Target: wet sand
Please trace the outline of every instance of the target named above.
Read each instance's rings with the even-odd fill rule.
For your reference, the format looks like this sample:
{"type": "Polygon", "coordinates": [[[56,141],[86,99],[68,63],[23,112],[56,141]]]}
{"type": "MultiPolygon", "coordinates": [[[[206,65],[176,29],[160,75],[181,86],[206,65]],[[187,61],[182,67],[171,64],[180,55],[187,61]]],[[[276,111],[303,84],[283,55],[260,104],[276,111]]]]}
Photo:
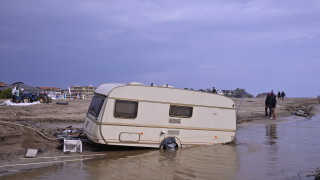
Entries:
{"type": "MultiPolygon", "coordinates": [[[[42,157],[55,157],[62,156],[59,160],[72,157],[70,160],[81,158],[93,158],[92,153],[102,157],[101,152],[95,152],[95,148],[102,148],[91,145],[84,145],[84,151],[79,157],[78,154],[67,155],[62,152],[62,150],[56,148],[61,143],[58,141],[50,140],[46,139],[33,130],[28,129],[12,125],[0,123],[0,166],[5,166],[9,167],[10,165],[25,162],[24,156],[28,148],[37,149],[41,148],[45,151],[37,154],[37,159],[29,159],[27,163],[35,163],[27,168],[35,168],[46,164],[35,164],[38,162],[43,162],[42,157]]],[[[48,137],[56,127],[66,127],[70,125],[78,127],[81,127],[84,121],[87,109],[90,103],[90,99],[86,99],[84,100],[68,100],[69,105],[59,105],[55,102],[65,102],[63,101],[55,101],[49,104],[42,104],[30,106],[23,106],[19,107],[15,106],[9,107],[0,106],[0,120],[7,122],[26,125],[37,129],[48,137]]],[[[240,99],[233,99],[236,104],[237,112],[237,120],[239,124],[251,121],[251,122],[260,121],[258,122],[271,121],[268,117],[264,116],[264,98],[242,98],[240,99]]],[[[291,116],[290,111],[300,109],[313,113],[319,113],[319,109],[314,107],[319,104],[319,100],[316,98],[287,98],[283,101],[278,101],[276,110],[278,119],[291,116]]],[[[51,159],[47,159],[49,165],[53,160],[51,159]]]]}

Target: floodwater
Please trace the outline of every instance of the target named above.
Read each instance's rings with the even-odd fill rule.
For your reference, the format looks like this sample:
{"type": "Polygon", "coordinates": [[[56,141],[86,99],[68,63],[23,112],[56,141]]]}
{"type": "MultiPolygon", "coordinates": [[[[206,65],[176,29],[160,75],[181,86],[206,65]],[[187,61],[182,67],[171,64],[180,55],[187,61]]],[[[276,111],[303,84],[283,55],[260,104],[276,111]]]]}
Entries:
{"type": "Polygon", "coordinates": [[[151,149],[116,151],[107,151],[107,156],[94,159],[66,162],[38,169],[30,170],[8,176],[1,177],[1,179],[44,179],[48,180],[61,179],[75,179],[79,180],[94,179],[175,179],[203,179],[246,180],[283,179],[287,180],[292,179],[314,179],[314,177],[307,177],[306,174],[317,169],[320,165],[320,115],[311,119],[294,117],[279,121],[267,120],[263,122],[245,123],[238,127],[235,143],[228,145],[200,146],[188,148],[183,148],[177,151],[164,151],[151,149]]]}

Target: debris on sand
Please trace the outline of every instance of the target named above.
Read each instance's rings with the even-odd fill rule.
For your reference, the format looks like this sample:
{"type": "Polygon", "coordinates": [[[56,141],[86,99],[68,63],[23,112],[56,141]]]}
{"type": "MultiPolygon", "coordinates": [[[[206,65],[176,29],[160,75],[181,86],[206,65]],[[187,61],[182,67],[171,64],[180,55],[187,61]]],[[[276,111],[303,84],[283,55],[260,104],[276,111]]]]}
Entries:
{"type": "Polygon", "coordinates": [[[67,102],[58,102],[55,104],[60,105],[69,105],[69,103],[67,102]]]}
{"type": "Polygon", "coordinates": [[[81,128],[74,128],[71,126],[66,127],[68,128],[56,128],[54,132],[50,135],[56,136],[57,138],[66,139],[76,139],[80,138],[83,134],[83,129],[81,128]]]}
{"type": "Polygon", "coordinates": [[[68,154],[71,152],[75,152],[82,153],[82,141],[86,139],[83,135],[83,129],[81,128],[74,128],[71,126],[69,126],[65,128],[64,129],[58,128],[51,134],[55,136],[58,138],[64,139],[62,144],[60,144],[59,149],[62,148],[64,153],[68,154]]]}
{"type": "Polygon", "coordinates": [[[38,149],[28,149],[26,154],[25,157],[28,158],[35,158],[38,152],[38,149]]]}
{"type": "Polygon", "coordinates": [[[308,172],[306,173],[306,177],[315,177],[314,180],[320,180],[320,168],[317,168],[316,170],[312,172],[308,172]]]}
{"type": "Polygon", "coordinates": [[[38,101],[37,101],[30,103],[16,103],[12,102],[9,100],[6,101],[0,105],[9,106],[27,106],[39,104],[41,103],[38,101]]]}
{"type": "Polygon", "coordinates": [[[82,143],[80,139],[76,140],[72,140],[64,139],[63,152],[66,153],[75,152],[82,153],[82,143]]]}
{"type": "Polygon", "coordinates": [[[296,111],[292,111],[291,114],[304,117],[309,117],[310,115],[306,112],[302,110],[294,110],[296,111]]]}

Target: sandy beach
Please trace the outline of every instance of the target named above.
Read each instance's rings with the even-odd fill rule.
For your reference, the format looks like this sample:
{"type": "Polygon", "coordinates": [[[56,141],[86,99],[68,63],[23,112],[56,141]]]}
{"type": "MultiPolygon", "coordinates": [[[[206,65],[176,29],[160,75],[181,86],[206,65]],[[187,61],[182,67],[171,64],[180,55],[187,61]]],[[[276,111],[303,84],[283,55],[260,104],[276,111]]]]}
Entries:
{"type": "MultiPolygon", "coordinates": [[[[70,126],[77,127],[81,127],[85,119],[86,113],[91,100],[89,99],[79,99],[75,100],[71,99],[67,101],[69,105],[60,105],[56,102],[67,102],[63,100],[55,101],[48,104],[40,104],[29,106],[0,106],[0,120],[5,122],[25,125],[38,130],[45,135],[52,138],[55,137],[50,135],[54,132],[57,127],[65,127],[70,126]]],[[[44,150],[36,156],[40,157],[65,155],[64,154],[61,149],[56,148],[61,144],[59,141],[46,139],[34,130],[18,126],[5,123],[0,123],[0,166],[8,165],[19,162],[25,155],[27,149],[40,149],[44,150]]],[[[273,121],[264,115],[264,98],[242,98],[233,100],[236,104],[238,124],[249,122],[262,121],[273,121]]],[[[276,111],[277,115],[277,121],[289,116],[293,116],[290,111],[300,109],[312,114],[319,114],[319,99],[315,98],[285,98],[284,102],[278,99],[276,111]]],[[[93,150],[85,146],[82,155],[89,155],[93,153],[93,150]]]]}

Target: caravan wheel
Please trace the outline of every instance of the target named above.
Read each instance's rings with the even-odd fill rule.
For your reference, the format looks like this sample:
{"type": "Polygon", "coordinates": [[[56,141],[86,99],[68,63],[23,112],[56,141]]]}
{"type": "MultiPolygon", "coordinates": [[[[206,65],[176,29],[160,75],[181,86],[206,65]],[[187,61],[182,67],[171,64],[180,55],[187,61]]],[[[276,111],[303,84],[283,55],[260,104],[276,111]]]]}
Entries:
{"type": "Polygon", "coordinates": [[[179,146],[176,140],[177,139],[178,141],[180,140],[176,138],[177,137],[168,137],[166,138],[160,143],[160,147],[159,148],[161,149],[174,150],[180,147],[182,145],[179,143],[179,146]]]}

